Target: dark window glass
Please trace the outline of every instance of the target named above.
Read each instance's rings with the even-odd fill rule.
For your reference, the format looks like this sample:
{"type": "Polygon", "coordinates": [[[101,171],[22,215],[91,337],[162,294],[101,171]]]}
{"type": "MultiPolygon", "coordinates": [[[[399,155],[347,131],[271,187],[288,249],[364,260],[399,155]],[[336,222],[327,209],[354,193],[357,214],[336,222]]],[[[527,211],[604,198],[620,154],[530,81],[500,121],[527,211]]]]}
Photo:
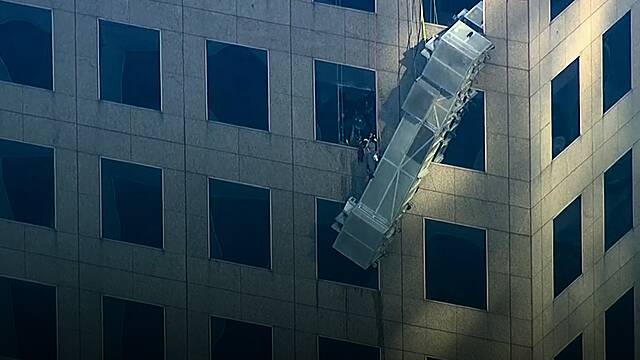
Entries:
{"type": "Polygon", "coordinates": [[[316,210],[317,222],[316,226],[317,248],[317,256],[318,278],[343,283],[375,289],[378,289],[378,273],[377,269],[371,268],[364,270],[334,249],[333,244],[338,234],[331,227],[335,217],[342,211],[343,207],[342,203],[327,200],[317,199],[317,206],[316,210]]]}
{"type": "Polygon", "coordinates": [[[27,360],[57,359],[57,328],[56,305],[56,291],[55,287],[0,277],[0,358],[27,360]]]}
{"type": "Polygon", "coordinates": [[[554,360],[583,360],[582,349],[583,345],[582,344],[582,335],[580,335],[570,343],[559,353],[554,357],[554,360]]]}
{"type": "Polygon", "coordinates": [[[322,3],[344,7],[354,9],[366,11],[371,12],[375,12],[375,0],[314,0],[315,2],[322,3]]]}
{"type": "Polygon", "coordinates": [[[478,91],[477,95],[469,102],[460,122],[455,131],[455,135],[451,140],[445,152],[443,162],[445,164],[482,171],[485,170],[485,122],[484,92],[478,91]]]}
{"type": "Polygon", "coordinates": [[[6,219],[53,228],[55,220],[54,159],[53,149],[24,143],[0,139],[0,217],[6,219]]]}
{"type": "Polygon", "coordinates": [[[606,359],[611,360],[633,360],[635,350],[634,299],[634,291],[633,288],[628,291],[609,308],[605,313],[605,337],[606,359]]]}
{"type": "Polygon", "coordinates": [[[160,66],[160,35],[159,31],[135,26],[99,20],[100,99],[157,110],[161,109],[160,66]]]}
{"type": "Polygon", "coordinates": [[[316,139],[322,141],[353,146],[358,146],[363,138],[367,138],[371,134],[376,134],[376,99],[375,76],[374,71],[321,61],[315,61],[315,105],[316,127],[316,139]]]}
{"type": "Polygon", "coordinates": [[[610,168],[604,173],[604,201],[605,211],[604,216],[605,238],[605,251],[615,244],[624,235],[633,228],[633,192],[632,169],[632,151],[630,150],[610,168]]]}
{"type": "Polygon", "coordinates": [[[571,4],[575,0],[551,0],[551,10],[550,19],[552,20],[571,4]]]}
{"type": "Polygon", "coordinates": [[[610,108],[628,92],[631,90],[631,74],[632,70],[631,57],[631,12],[629,11],[608,30],[602,35],[603,69],[603,111],[605,112],[610,108]]]}
{"type": "Polygon", "coordinates": [[[235,125],[264,130],[269,130],[269,109],[267,51],[236,45],[211,41],[207,41],[207,90],[209,119],[235,125]]]}
{"type": "Polygon", "coordinates": [[[103,348],[104,360],[137,360],[141,359],[158,360],[164,360],[164,309],[159,306],[146,304],[104,296],[103,301],[103,348]]]}
{"type": "Polygon", "coordinates": [[[350,342],[344,341],[321,337],[318,337],[319,360],[351,360],[355,359],[362,360],[380,360],[380,352],[379,348],[375,347],[358,344],[350,342]]]}
{"type": "Polygon", "coordinates": [[[209,185],[210,247],[210,254],[211,258],[224,260],[257,267],[270,268],[270,191],[267,189],[214,179],[210,179],[209,185]]]}
{"type": "Polygon", "coordinates": [[[146,166],[106,159],[102,159],[101,177],[102,189],[102,237],[114,240],[118,240],[148,246],[163,248],[162,170],[146,166]]]}
{"type": "Polygon", "coordinates": [[[424,18],[426,22],[431,23],[449,26],[454,23],[454,17],[460,13],[464,9],[470,10],[472,8],[478,3],[478,0],[422,0],[423,4],[424,18]]]}
{"type": "Polygon", "coordinates": [[[554,297],[557,296],[575,280],[582,274],[582,249],[581,226],[581,197],[578,197],[557,216],[553,221],[553,252],[554,274],[554,297]]]}
{"type": "Polygon", "coordinates": [[[426,254],[425,259],[427,299],[482,309],[487,309],[486,235],[484,230],[432,220],[425,220],[425,243],[426,254]]]}
{"type": "Polygon", "coordinates": [[[556,157],[559,154],[580,135],[580,97],[579,74],[579,59],[576,59],[552,80],[552,157],[556,157]]]}
{"type": "Polygon", "coordinates": [[[272,330],[270,327],[243,322],[220,318],[211,317],[211,360],[232,360],[241,359],[264,360],[272,359],[272,330]]]}
{"type": "Polygon", "coordinates": [[[50,10],[0,1],[0,80],[52,90],[53,86],[52,37],[52,19],[50,10]]]}

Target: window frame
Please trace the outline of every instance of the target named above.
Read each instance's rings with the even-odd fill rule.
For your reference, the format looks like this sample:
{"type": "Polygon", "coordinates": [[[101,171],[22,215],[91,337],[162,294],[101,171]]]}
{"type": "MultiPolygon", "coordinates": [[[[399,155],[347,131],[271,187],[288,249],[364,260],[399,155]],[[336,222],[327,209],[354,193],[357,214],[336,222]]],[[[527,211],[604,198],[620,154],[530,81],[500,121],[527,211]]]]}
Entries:
{"type": "Polygon", "coordinates": [[[53,206],[54,210],[53,219],[53,227],[49,227],[41,225],[3,218],[0,218],[0,221],[4,221],[22,225],[25,226],[31,226],[50,231],[58,231],[58,212],[57,205],[58,201],[57,176],[56,169],[57,171],[57,163],[56,150],[55,146],[38,144],[21,140],[7,138],[3,136],[0,136],[0,140],[15,142],[32,146],[42,147],[52,149],[53,165],[53,196],[54,202],[53,206]]]}
{"type": "MultiPolygon", "coordinates": [[[[616,296],[614,300],[609,303],[604,309],[600,316],[602,316],[602,331],[603,340],[602,347],[602,359],[611,360],[616,360],[614,359],[606,359],[607,350],[606,349],[607,342],[606,339],[606,331],[607,327],[606,320],[606,312],[618,302],[623,297],[631,290],[634,302],[633,303],[633,314],[632,323],[636,329],[638,325],[636,320],[639,316],[639,310],[637,305],[638,301],[637,300],[636,288],[633,284],[629,287],[626,287],[621,293],[616,296]]],[[[634,342],[634,349],[637,355],[640,351],[634,342]]],[[[636,340],[638,334],[636,332],[636,340]]]]}
{"type": "Polygon", "coordinates": [[[635,221],[635,217],[636,213],[634,204],[637,191],[636,193],[634,186],[634,162],[633,145],[632,145],[624,151],[623,151],[621,155],[617,156],[615,160],[605,168],[602,174],[602,188],[601,197],[603,214],[602,215],[602,236],[603,252],[605,256],[625,238],[628,234],[634,230],[636,226],[635,221]],[[628,153],[631,153],[631,164],[632,170],[631,174],[632,208],[631,206],[632,214],[632,227],[624,234],[612,245],[607,250],[606,245],[606,237],[605,219],[606,215],[605,200],[605,188],[606,184],[604,180],[604,177],[607,171],[613,167],[619,160],[628,153]]]}
{"type": "Polygon", "coordinates": [[[628,14],[630,18],[630,60],[631,64],[630,73],[630,87],[628,91],[615,102],[605,111],[604,110],[605,103],[604,94],[604,54],[601,54],[600,64],[601,78],[601,86],[600,86],[602,106],[603,111],[602,116],[603,118],[607,114],[633,92],[634,88],[634,42],[633,9],[630,9],[621,16],[617,17],[613,24],[600,35],[601,45],[602,49],[604,46],[604,35],[609,30],[628,14]]]}
{"type": "Polygon", "coordinates": [[[454,221],[439,219],[428,216],[422,216],[422,272],[424,279],[422,286],[423,288],[423,300],[430,302],[472,310],[482,312],[489,313],[491,309],[489,287],[490,287],[489,280],[489,244],[489,229],[473,225],[469,225],[454,221]],[[426,241],[427,241],[426,235],[427,221],[435,221],[458,226],[481,230],[484,232],[485,261],[485,281],[486,279],[485,293],[486,309],[477,308],[470,306],[451,303],[439,300],[435,300],[427,298],[427,271],[426,267],[427,257],[426,241]]]}
{"type": "Polygon", "coordinates": [[[234,127],[240,129],[245,129],[265,133],[271,133],[271,109],[271,53],[270,49],[256,46],[245,45],[235,42],[220,40],[208,37],[204,37],[204,76],[205,98],[205,118],[208,124],[212,123],[234,127]],[[209,97],[208,74],[209,67],[208,62],[208,42],[215,42],[223,44],[237,46],[255,50],[265,51],[266,55],[267,92],[267,128],[266,130],[214,120],[210,119],[209,114],[209,97]]]}
{"type": "Polygon", "coordinates": [[[581,351],[584,357],[585,340],[584,342],[583,332],[580,332],[580,333],[571,338],[570,339],[560,350],[556,351],[554,355],[553,356],[553,360],[556,360],[557,356],[558,356],[570,345],[580,337],[582,337],[581,342],[581,351]]]}
{"type": "Polygon", "coordinates": [[[344,6],[340,5],[324,3],[316,1],[317,0],[312,0],[312,4],[320,4],[323,6],[329,6],[335,8],[344,9],[350,11],[355,11],[366,14],[378,14],[378,1],[385,1],[383,0],[374,0],[374,7],[373,12],[368,11],[349,7],[344,6]]]}
{"type": "Polygon", "coordinates": [[[121,21],[107,19],[107,18],[98,16],[96,19],[97,23],[96,39],[97,69],[97,101],[124,106],[128,106],[133,108],[161,113],[164,113],[164,109],[163,68],[163,42],[162,29],[148,26],[128,23],[121,21]],[[159,109],[148,108],[143,106],[127,104],[122,102],[118,102],[101,98],[101,67],[100,44],[100,22],[103,21],[127,26],[140,28],[148,30],[152,30],[158,32],[159,48],[159,67],[160,107],[159,109]]]}
{"type": "MultiPolygon", "coordinates": [[[[481,174],[487,174],[488,162],[487,157],[488,159],[487,153],[488,149],[487,144],[487,97],[487,92],[488,91],[476,88],[472,88],[472,89],[483,93],[484,96],[483,101],[483,148],[484,146],[483,160],[484,170],[481,170],[454,165],[453,165],[442,162],[436,163],[439,165],[451,167],[451,168],[474,172],[481,174]]],[[[443,155],[446,154],[446,150],[448,150],[450,144],[449,144],[443,155]]]]}
{"type": "MultiPolygon", "coordinates": [[[[424,17],[425,11],[424,6],[424,2],[430,0],[420,0],[421,8],[421,13],[420,15],[425,24],[427,24],[433,26],[437,26],[443,28],[447,28],[448,26],[440,24],[427,21],[428,20],[424,17]]],[[[483,2],[483,27],[482,25],[483,34],[486,30],[486,8],[483,2]]],[[[465,10],[471,10],[471,8],[467,9],[465,10]]],[[[458,13],[462,10],[463,9],[461,9],[458,13]]],[[[485,100],[486,102],[486,97],[485,100]]],[[[486,120],[485,123],[486,125],[486,120]]]]}
{"type": "Polygon", "coordinates": [[[343,339],[338,338],[330,336],[325,336],[318,334],[316,336],[315,334],[316,342],[316,356],[318,360],[320,359],[320,338],[323,338],[335,341],[338,341],[346,343],[351,343],[357,345],[365,346],[378,349],[378,360],[382,360],[382,347],[381,347],[377,345],[371,345],[363,343],[358,341],[354,341],[343,339]]]}
{"type": "MultiPolygon", "coordinates": [[[[243,266],[255,269],[273,272],[273,204],[273,200],[271,188],[259,185],[251,184],[234,180],[225,179],[220,177],[208,176],[207,175],[206,182],[207,222],[207,260],[210,262],[216,262],[235,265],[238,266],[243,266]],[[224,259],[215,258],[211,256],[211,200],[210,188],[211,180],[216,181],[220,181],[267,190],[269,195],[269,264],[267,268],[254,265],[246,264],[224,259]]],[[[240,322],[244,320],[236,320],[240,322]]]]}
{"type": "Polygon", "coordinates": [[[552,217],[550,221],[551,225],[551,241],[552,249],[551,253],[552,277],[551,281],[553,296],[552,302],[554,302],[570,289],[577,282],[584,277],[586,266],[584,259],[585,251],[584,233],[585,235],[585,222],[583,219],[584,204],[583,195],[584,194],[580,193],[573,197],[558,211],[552,217]],[[555,292],[555,263],[554,265],[555,256],[554,245],[555,241],[554,232],[554,221],[558,216],[578,199],[580,197],[580,249],[581,267],[580,274],[575,279],[565,286],[565,288],[556,295],[555,292]]]}
{"type": "Polygon", "coordinates": [[[549,0],[548,3],[549,24],[551,24],[554,20],[558,18],[566,12],[572,5],[576,3],[576,1],[572,0],[570,4],[567,5],[564,9],[554,16],[552,16],[552,4],[551,4],[553,0],[549,0]]]}
{"type": "MultiPolygon", "coordinates": [[[[114,241],[122,244],[126,244],[143,248],[164,251],[166,250],[166,232],[165,209],[165,197],[164,193],[165,187],[165,173],[163,168],[134,161],[118,159],[106,156],[99,156],[98,162],[99,162],[98,176],[99,188],[99,230],[98,239],[103,240],[114,241]],[[102,212],[103,200],[102,175],[103,177],[102,161],[103,159],[112,161],[125,163],[140,166],[161,170],[161,199],[162,209],[161,207],[162,215],[162,247],[160,248],[147,245],[130,242],[122,240],[107,238],[109,237],[103,237],[103,216],[102,212]]],[[[128,299],[124,298],[122,299],[126,300],[128,299]]]]}
{"type": "MultiPolygon", "coordinates": [[[[380,112],[379,105],[379,79],[377,70],[361,66],[347,64],[342,62],[329,61],[318,57],[312,57],[312,84],[311,84],[313,91],[312,95],[313,113],[313,137],[312,141],[319,143],[335,146],[338,146],[346,149],[357,150],[357,147],[348,145],[321,140],[317,139],[317,126],[316,91],[316,62],[322,62],[364,70],[373,72],[374,76],[375,98],[375,106],[376,104],[375,113],[376,135],[379,142],[381,138],[379,112],[380,112]]],[[[330,6],[335,6],[337,5],[324,4],[330,6]]]]}
{"type": "Polygon", "coordinates": [[[59,306],[59,298],[58,285],[54,285],[37,280],[23,278],[5,274],[1,274],[0,278],[10,279],[9,280],[25,282],[54,288],[55,296],[55,306],[56,328],[56,360],[60,360],[60,334],[59,327],[60,323],[59,306]]]}
{"type": "Polygon", "coordinates": [[[0,84],[8,84],[16,86],[23,86],[28,88],[33,89],[50,92],[56,92],[56,80],[55,51],[56,53],[55,44],[55,34],[54,9],[46,7],[40,5],[19,3],[14,0],[1,0],[1,1],[15,5],[35,8],[49,11],[51,19],[51,47],[52,81],[52,88],[50,89],[42,88],[30,85],[21,84],[9,81],[0,80],[0,84]]]}
{"type": "Polygon", "coordinates": [[[365,291],[374,292],[379,292],[381,289],[381,271],[382,263],[378,261],[377,270],[377,288],[372,288],[333,280],[321,279],[319,276],[318,253],[318,234],[317,230],[318,224],[318,200],[329,201],[343,204],[347,202],[345,201],[343,202],[319,196],[314,196],[314,250],[315,256],[314,260],[315,264],[315,279],[319,282],[325,282],[334,284],[344,286],[360,289],[365,291]]]}
{"type": "Polygon", "coordinates": [[[104,326],[104,315],[105,311],[104,304],[104,298],[109,297],[117,300],[130,302],[153,306],[162,308],[163,314],[163,346],[164,360],[168,359],[167,358],[167,322],[166,324],[167,319],[166,306],[161,304],[138,300],[126,297],[111,295],[104,293],[100,293],[100,330],[101,334],[100,338],[100,347],[101,345],[100,354],[104,360],[104,353],[105,349],[104,342],[105,335],[104,326]]]}
{"type": "Polygon", "coordinates": [[[549,150],[551,158],[551,162],[562,156],[573,146],[583,137],[584,133],[584,129],[582,107],[583,104],[581,95],[582,89],[582,79],[580,73],[581,63],[579,55],[569,62],[557,73],[550,79],[550,84],[565,70],[575,61],[578,60],[578,106],[579,112],[578,125],[578,136],[569,143],[554,157],[553,154],[553,85],[550,86],[550,92],[549,96],[550,100],[550,112],[549,116],[550,122],[549,121],[550,131],[550,148],[549,150]]]}
{"type": "Polygon", "coordinates": [[[211,340],[212,335],[211,331],[213,320],[213,318],[216,318],[224,320],[228,320],[238,322],[270,328],[271,330],[271,356],[272,360],[275,359],[274,354],[275,356],[274,329],[275,329],[274,325],[261,323],[252,321],[242,320],[232,317],[224,316],[220,316],[209,313],[208,316],[208,342],[209,358],[213,357],[212,338],[211,340]]]}

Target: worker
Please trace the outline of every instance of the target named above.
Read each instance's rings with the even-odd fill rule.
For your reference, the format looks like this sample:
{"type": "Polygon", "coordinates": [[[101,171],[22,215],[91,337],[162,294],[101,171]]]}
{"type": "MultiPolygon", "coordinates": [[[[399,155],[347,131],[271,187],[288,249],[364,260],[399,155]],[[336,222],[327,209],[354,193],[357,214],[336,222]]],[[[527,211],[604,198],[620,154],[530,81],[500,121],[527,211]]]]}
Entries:
{"type": "Polygon", "coordinates": [[[361,141],[361,145],[358,150],[358,162],[364,162],[366,170],[367,176],[366,180],[367,184],[374,176],[374,173],[380,160],[377,137],[372,133],[370,133],[369,136],[361,141]]]}

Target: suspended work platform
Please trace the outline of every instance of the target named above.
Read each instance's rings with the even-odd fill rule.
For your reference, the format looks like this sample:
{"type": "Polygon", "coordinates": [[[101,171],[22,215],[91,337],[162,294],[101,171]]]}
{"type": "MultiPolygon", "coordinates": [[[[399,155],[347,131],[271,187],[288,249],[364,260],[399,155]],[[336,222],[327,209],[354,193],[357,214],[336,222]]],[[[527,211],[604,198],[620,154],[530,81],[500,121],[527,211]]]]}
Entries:
{"type": "Polygon", "coordinates": [[[465,106],[476,93],[470,86],[494,45],[482,34],[483,18],[483,5],[481,1],[469,11],[462,11],[453,25],[427,41],[421,55],[427,59],[421,74],[414,82],[402,107],[403,116],[373,176],[360,199],[350,198],[332,226],[339,234],[333,245],[335,249],[364,269],[374,265],[385,254],[385,250],[393,235],[399,227],[399,220],[408,207],[411,199],[417,190],[420,180],[426,173],[431,162],[441,162],[445,150],[460,121],[465,106]]]}

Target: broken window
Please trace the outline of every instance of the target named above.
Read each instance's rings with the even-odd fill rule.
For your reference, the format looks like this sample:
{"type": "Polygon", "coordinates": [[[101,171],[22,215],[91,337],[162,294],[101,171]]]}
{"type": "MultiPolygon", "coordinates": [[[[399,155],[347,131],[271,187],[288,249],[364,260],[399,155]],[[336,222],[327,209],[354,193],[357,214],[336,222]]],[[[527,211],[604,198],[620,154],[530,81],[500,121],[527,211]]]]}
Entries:
{"type": "Polygon", "coordinates": [[[229,124],[263,130],[269,130],[269,109],[267,51],[238,45],[212,41],[207,41],[207,86],[208,116],[209,120],[223,122],[229,124]]]}
{"type": "Polygon", "coordinates": [[[15,141],[0,139],[0,218],[53,228],[55,224],[55,194],[54,171],[54,149],[15,141]]]}
{"type": "Polygon", "coordinates": [[[551,101],[552,105],[551,123],[552,137],[552,159],[558,155],[576,139],[580,136],[580,95],[579,72],[579,59],[576,59],[552,80],[552,97],[551,101]]]}
{"type": "Polygon", "coordinates": [[[264,188],[215,179],[209,180],[210,254],[211,258],[264,268],[271,268],[271,236],[270,189],[264,188]]]}
{"type": "Polygon", "coordinates": [[[102,158],[101,163],[102,207],[102,237],[106,238],[159,248],[163,248],[163,227],[162,170],[157,168],[102,158]]]}
{"type": "Polygon", "coordinates": [[[164,360],[164,339],[165,335],[164,324],[164,308],[160,306],[131,301],[112,297],[104,296],[102,313],[103,329],[103,360],[137,360],[141,359],[158,360],[164,360]]]}
{"type": "Polygon", "coordinates": [[[344,7],[359,10],[370,12],[375,12],[375,0],[315,0],[315,2],[322,3],[344,7]]]}
{"type": "Polygon", "coordinates": [[[56,287],[2,277],[0,277],[0,359],[57,359],[57,321],[56,298],[56,287]]]}
{"type": "Polygon", "coordinates": [[[378,272],[377,268],[370,268],[365,270],[341,254],[332,247],[338,233],[331,228],[335,218],[342,210],[344,203],[327,200],[317,199],[316,204],[316,230],[317,252],[317,264],[318,278],[331,281],[374,289],[378,289],[378,272]]]}
{"type": "Polygon", "coordinates": [[[210,326],[211,346],[211,359],[218,360],[246,359],[257,360],[268,360],[272,359],[272,327],[216,317],[212,317],[210,326]],[[247,340],[250,340],[251,345],[247,346],[247,340]]]}
{"type": "Polygon", "coordinates": [[[485,171],[485,103],[483,91],[478,91],[476,95],[467,104],[461,120],[458,126],[455,130],[455,134],[450,141],[443,158],[442,163],[455,166],[481,171],[485,171]]]}
{"type": "Polygon", "coordinates": [[[426,22],[448,26],[452,25],[455,22],[454,17],[460,13],[463,9],[470,10],[478,3],[478,0],[423,0],[423,6],[424,18],[426,22]]]}
{"type": "Polygon", "coordinates": [[[581,215],[581,197],[578,197],[559,214],[553,220],[553,262],[554,284],[554,297],[557,296],[582,274],[582,238],[581,215]]]}
{"type": "Polygon", "coordinates": [[[623,96],[631,90],[631,76],[632,72],[631,53],[631,12],[629,11],[610,28],[603,34],[602,39],[603,65],[602,63],[603,79],[603,112],[605,112],[621,99],[623,96]]]}
{"type": "Polygon", "coordinates": [[[425,219],[425,239],[426,299],[433,300],[487,310],[487,304],[486,230],[434,220],[425,219]]]}
{"type": "Polygon", "coordinates": [[[316,136],[317,140],[357,147],[361,144],[362,140],[376,134],[376,104],[375,71],[316,60],[315,65],[315,100],[316,136]]]}
{"type": "Polygon", "coordinates": [[[99,57],[100,79],[100,99],[157,110],[161,110],[160,49],[160,32],[156,30],[102,20],[99,20],[99,57]]]}
{"type": "Polygon", "coordinates": [[[51,11],[46,9],[0,1],[0,80],[51,90],[53,89],[52,19],[51,11]]]}

